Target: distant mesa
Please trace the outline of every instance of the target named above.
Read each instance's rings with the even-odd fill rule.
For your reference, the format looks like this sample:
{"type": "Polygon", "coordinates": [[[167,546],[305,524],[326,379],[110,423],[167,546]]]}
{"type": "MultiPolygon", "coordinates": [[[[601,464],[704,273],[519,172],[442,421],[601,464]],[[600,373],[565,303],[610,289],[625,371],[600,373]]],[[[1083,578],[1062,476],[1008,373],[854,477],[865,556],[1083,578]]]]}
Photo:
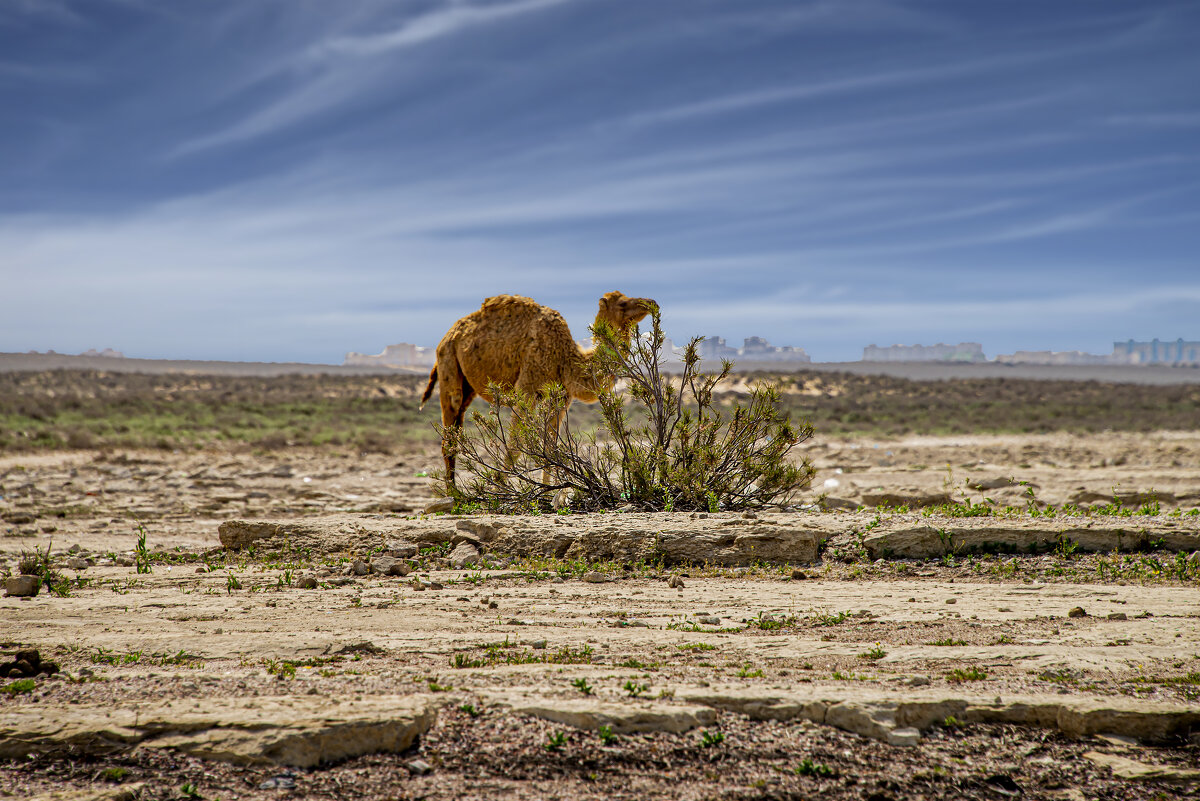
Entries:
{"type": "Polygon", "coordinates": [[[965,342],[954,345],[940,343],[929,346],[919,345],[893,345],[889,347],[880,347],[873,344],[865,347],[862,360],[872,362],[966,362],[970,363],[987,361],[981,343],[965,342]]]}
{"type": "MultiPolygon", "coordinates": [[[[993,362],[1005,364],[1076,365],[1128,365],[1151,364],[1200,366],[1200,342],[1182,340],[1168,341],[1152,340],[1144,343],[1130,339],[1124,342],[1115,342],[1112,354],[1095,354],[1078,351],[1033,351],[1021,350],[996,356],[993,362]]],[[[965,362],[972,363],[988,361],[980,343],[962,343],[950,345],[940,343],[932,346],[916,345],[894,345],[886,348],[871,345],[864,348],[863,362],[965,362]]]]}
{"type": "MultiPolygon", "coordinates": [[[[756,336],[746,337],[742,348],[734,348],[727,345],[724,338],[717,336],[704,338],[698,347],[698,354],[703,361],[718,361],[722,359],[753,361],[787,362],[796,363],[811,363],[811,358],[803,348],[791,346],[773,346],[765,339],[756,336]]],[[[683,349],[675,348],[681,357],[683,349]]]]}
{"type": "MultiPolygon", "coordinates": [[[[122,352],[110,348],[106,348],[100,351],[93,348],[79,354],[82,357],[126,358],[122,352]]],[[[49,349],[43,354],[36,350],[27,351],[29,355],[68,355],[66,354],[58,354],[54,349],[49,349]]]]}
{"type": "Polygon", "coordinates": [[[380,354],[364,354],[353,352],[347,353],[342,366],[358,366],[399,368],[432,367],[436,362],[436,349],[432,347],[423,347],[408,343],[400,343],[386,346],[380,354]]]}

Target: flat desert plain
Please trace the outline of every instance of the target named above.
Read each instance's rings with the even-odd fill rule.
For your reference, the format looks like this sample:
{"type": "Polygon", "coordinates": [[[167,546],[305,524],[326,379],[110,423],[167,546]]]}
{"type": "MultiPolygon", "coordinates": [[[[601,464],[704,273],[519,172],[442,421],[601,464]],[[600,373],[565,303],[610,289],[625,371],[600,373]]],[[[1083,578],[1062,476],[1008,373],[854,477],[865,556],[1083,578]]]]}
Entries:
{"type": "Polygon", "coordinates": [[[1053,394],[1044,382],[927,383],[824,374],[789,379],[791,409],[812,414],[818,433],[798,450],[818,468],[813,485],[789,510],[526,515],[424,514],[440,459],[429,413],[414,410],[421,377],[204,378],[64,372],[7,374],[0,383],[4,433],[0,458],[0,570],[16,580],[25,561],[51,581],[34,596],[0,596],[0,647],[11,676],[0,676],[0,795],[23,798],[615,798],[1056,799],[1200,797],[1200,447],[1195,388],[1081,384],[1053,394]],[[930,406],[930,392],[975,421],[968,430],[898,410],[930,406]]]}

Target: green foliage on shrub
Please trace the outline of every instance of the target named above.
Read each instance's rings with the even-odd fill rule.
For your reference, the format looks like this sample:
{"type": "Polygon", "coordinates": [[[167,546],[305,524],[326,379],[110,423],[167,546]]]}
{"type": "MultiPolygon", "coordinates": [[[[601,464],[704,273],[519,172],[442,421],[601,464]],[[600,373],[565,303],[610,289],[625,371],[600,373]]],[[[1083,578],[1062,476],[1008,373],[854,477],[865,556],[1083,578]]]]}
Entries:
{"type": "Polygon", "coordinates": [[[545,510],[565,502],[575,511],[597,511],[628,506],[641,511],[700,511],[737,510],[787,504],[810,483],[814,471],[807,459],[791,460],[792,449],[813,435],[808,422],[794,422],[781,409],[778,388],[762,382],[753,387],[746,405],[723,406],[715,401],[714,389],[728,377],[733,365],[726,360],[717,374],[700,373],[697,337],[686,346],[681,374],[665,374],[664,339],[656,309],[648,336],[637,336],[627,345],[610,330],[593,330],[598,352],[590,367],[598,393],[601,422],[595,431],[585,432],[559,424],[570,402],[562,386],[546,385],[536,398],[496,385],[489,388],[497,402],[485,412],[472,412],[474,427],[444,431],[461,469],[456,500],[506,512],[545,510]],[[605,390],[614,377],[627,388],[624,393],[605,390]]]}

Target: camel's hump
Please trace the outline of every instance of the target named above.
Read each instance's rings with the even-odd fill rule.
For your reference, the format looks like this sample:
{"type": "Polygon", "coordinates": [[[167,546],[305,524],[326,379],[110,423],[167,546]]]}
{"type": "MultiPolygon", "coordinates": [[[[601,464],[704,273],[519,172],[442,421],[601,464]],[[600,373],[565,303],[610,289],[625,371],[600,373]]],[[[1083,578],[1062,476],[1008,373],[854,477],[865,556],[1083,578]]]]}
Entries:
{"type": "Polygon", "coordinates": [[[487,309],[503,307],[522,307],[541,308],[540,304],[528,297],[516,295],[500,295],[491,297],[485,299],[481,305],[481,309],[487,309]]]}

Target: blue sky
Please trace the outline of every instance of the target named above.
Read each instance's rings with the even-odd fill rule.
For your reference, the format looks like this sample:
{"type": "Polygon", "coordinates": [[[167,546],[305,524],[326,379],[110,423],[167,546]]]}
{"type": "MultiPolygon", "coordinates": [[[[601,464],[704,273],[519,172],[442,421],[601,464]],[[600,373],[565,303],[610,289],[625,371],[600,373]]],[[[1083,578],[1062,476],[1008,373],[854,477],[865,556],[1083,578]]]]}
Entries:
{"type": "Polygon", "coordinates": [[[660,300],[668,335],[764,336],[776,344],[801,345],[821,361],[858,359],[865,344],[981,341],[988,354],[1044,348],[1109,352],[1113,339],[1200,336],[1200,4],[1090,0],[832,0],[781,2],[746,0],[4,0],[0,13],[0,350],[112,348],[140,357],[339,362],[347,350],[375,352],[396,341],[435,344],[450,323],[493,293],[522,293],[561,310],[581,338],[603,292],[613,289],[660,300]]]}

